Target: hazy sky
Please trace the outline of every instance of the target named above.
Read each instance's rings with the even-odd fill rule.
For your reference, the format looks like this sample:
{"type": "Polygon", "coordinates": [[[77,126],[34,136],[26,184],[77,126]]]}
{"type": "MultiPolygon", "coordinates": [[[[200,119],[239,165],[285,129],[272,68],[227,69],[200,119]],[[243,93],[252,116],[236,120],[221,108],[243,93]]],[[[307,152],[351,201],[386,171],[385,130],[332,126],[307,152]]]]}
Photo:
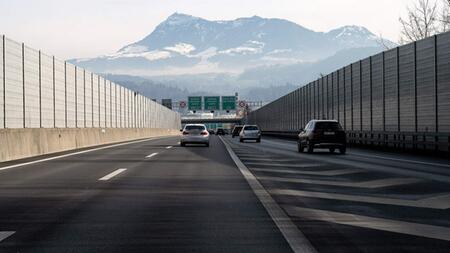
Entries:
{"type": "Polygon", "coordinates": [[[184,13],[204,18],[210,20],[228,20],[256,15],[269,18],[284,18],[316,31],[326,31],[344,25],[360,25],[366,27],[376,34],[382,33],[384,37],[397,41],[399,36],[399,29],[398,18],[405,13],[406,6],[416,0],[0,0],[0,34],[4,34],[14,40],[24,42],[33,48],[40,49],[49,54],[53,54],[60,58],[77,58],[92,57],[117,51],[122,46],[136,41],[151,33],[156,26],[174,12],[184,13]]]}

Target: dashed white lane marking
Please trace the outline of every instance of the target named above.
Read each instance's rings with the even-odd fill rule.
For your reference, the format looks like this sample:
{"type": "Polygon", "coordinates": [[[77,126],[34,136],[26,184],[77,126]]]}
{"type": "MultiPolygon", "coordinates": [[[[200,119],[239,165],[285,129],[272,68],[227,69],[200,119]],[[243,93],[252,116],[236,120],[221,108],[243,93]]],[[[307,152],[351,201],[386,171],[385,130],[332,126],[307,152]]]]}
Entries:
{"type": "Polygon", "coordinates": [[[133,144],[148,141],[163,138],[165,137],[155,137],[153,138],[149,138],[142,140],[128,142],[124,143],[116,144],[108,146],[96,148],[91,149],[72,153],[53,157],[42,159],[37,160],[18,164],[16,164],[0,168],[0,171],[23,166],[34,164],[42,162],[49,161],[62,158],[76,155],[95,151],[111,148],[116,147],[133,144]]]}
{"type": "Polygon", "coordinates": [[[326,176],[335,176],[352,174],[361,172],[361,170],[357,169],[345,169],[337,170],[317,171],[308,171],[290,170],[276,169],[256,168],[252,168],[253,171],[266,172],[284,173],[289,174],[311,175],[326,176]]]}
{"type": "Polygon", "coordinates": [[[155,156],[159,154],[156,152],[157,153],[153,153],[147,156],[146,157],[146,158],[150,158],[155,156]]]}
{"type": "Polygon", "coordinates": [[[423,180],[412,178],[397,178],[381,179],[369,181],[361,182],[347,182],[324,180],[316,180],[293,178],[269,177],[258,177],[258,179],[271,181],[293,183],[299,183],[310,184],[325,185],[346,187],[365,188],[372,189],[393,186],[403,185],[415,183],[422,181],[423,180]]]}
{"type": "Polygon", "coordinates": [[[408,200],[387,198],[367,196],[361,196],[351,195],[332,193],[316,192],[295,190],[275,189],[270,191],[271,194],[280,195],[294,196],[299,197],[305,197],[336,200],[353,201],[358,202],[380,204],[401,206],[416,207],[434,209],[442,209],[444,210],[450,208],[450,195],[448,194],[442,196],[422,199],[420,200],[408,200]]]}
{"type": "Polygon", "coordinates": [[[282,209],[274,200],[245,165],[244,165],[231,148],[230,145],[219,136],[220,139],[225,146],[230,156],[244,177],[247,181],[251,188],[275,223],[294,252],[316,252],[315,248],[311,244],[308,240],[282,209]]]}
{"type": "Polygon", "coordinates": [[[246,165],[250,167],[255,166],[262,166],[281,167],[291,167],[300,168],[319,167],[324,165],[322,164],[313,163],[309,164],[302,164],[284,163],[286,164],[280,163],[265,163],[249,162],[245,162],[246,165]]]}
{"type": "Polygon", "coordinates": [[[290,206],[283,206],[289,215],[302,218],[303,219],[324,221],[339,224],[365,228],[391,232],[436,239],[450,241],[450,228],[438,226],[416,223],[394,220],[381,218],[377,218],[359,215],[329,211],[290,206]]]}
{"type": "Polygon", "coordinates": [[[15,233],[15,231],[0,231],[0,242],[7,238],[15,233]]]}
{"type": "Polygon", "coordinates": [[[128,169],[122,168],[120,169],[118,169],[109,174],[108,174],[105,176],[99,179],[99,181],[106,181],[110,179],[127,170],[128,169]]]}
{"type": "Polygon", "coordinates": [[[173,146],[167,146],[166,149],[170,149],[174,147],[173,146]]]}

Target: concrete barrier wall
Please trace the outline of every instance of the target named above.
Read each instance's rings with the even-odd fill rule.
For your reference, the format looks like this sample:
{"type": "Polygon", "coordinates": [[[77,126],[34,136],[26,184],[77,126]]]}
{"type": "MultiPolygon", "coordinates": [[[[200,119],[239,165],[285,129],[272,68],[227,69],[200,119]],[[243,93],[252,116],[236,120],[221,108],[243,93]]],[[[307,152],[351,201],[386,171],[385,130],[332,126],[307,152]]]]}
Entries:
{"type": "Polygon", "coordinates": [[[0,162],[1,162],[64,151],[111,143],[120,142],[158,136],[174,136],[179,135],[179,129],[149,128],[64,128],[60,129],[56,128],[49,129],[39,128],[26,128],[24,129],[0,129],[0,162]]]}

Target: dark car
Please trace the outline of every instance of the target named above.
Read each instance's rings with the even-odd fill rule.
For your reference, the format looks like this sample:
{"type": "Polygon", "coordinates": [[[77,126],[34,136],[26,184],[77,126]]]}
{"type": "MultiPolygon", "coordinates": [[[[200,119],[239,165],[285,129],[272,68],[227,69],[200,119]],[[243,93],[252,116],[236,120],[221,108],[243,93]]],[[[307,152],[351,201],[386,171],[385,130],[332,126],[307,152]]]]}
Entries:
{"type": "Polygon", "coordinates": [[[346,136],[345,132],[341,126],[338,121],[332,120],[311,120],[301,132],[298,136],[298,152],[304,152],[305,147],[309,153],[313,153],[315,148],[324,148],[329,149],[332,154],[338,148],[341,154],[346,154],[346,136]]]}
{"type": "Polygon", "coordinates": [[[209,129],[208,131],[210,135],[211,133],[211,135],[215,134],[215,131],[213,129],[209,129]]]}
{"type": "Polygon", "coordinates": [[[232,138],[236,137],[234,136],[239,136],[239,134],[241,131],[243,127],[242,125],[238,125],[234,126],[234,127],[232,131],[232,138]]]}
{"type": "Polygon", "coordinates": [[[225,135],[226,133],[224,129],[222,128],[218,128],[216,132],[216,135],[225,135]]]}

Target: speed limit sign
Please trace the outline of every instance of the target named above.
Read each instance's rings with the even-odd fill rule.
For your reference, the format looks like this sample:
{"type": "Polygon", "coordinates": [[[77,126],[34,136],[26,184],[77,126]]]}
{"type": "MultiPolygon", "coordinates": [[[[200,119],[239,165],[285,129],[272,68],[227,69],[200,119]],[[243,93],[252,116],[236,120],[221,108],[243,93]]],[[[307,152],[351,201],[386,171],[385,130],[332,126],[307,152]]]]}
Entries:
{"type": "Polygon", "coordinates": [[[239,107],[244,108],[246,105],[245,101],[240,101],[239,103],[239,107]]]}
{"type": "Polygon", "coordinates": [[[179,103],[180,108],[185,108],[186,106],[186,102],[184,101],[180,101],[180,105],[179,103]]]}

